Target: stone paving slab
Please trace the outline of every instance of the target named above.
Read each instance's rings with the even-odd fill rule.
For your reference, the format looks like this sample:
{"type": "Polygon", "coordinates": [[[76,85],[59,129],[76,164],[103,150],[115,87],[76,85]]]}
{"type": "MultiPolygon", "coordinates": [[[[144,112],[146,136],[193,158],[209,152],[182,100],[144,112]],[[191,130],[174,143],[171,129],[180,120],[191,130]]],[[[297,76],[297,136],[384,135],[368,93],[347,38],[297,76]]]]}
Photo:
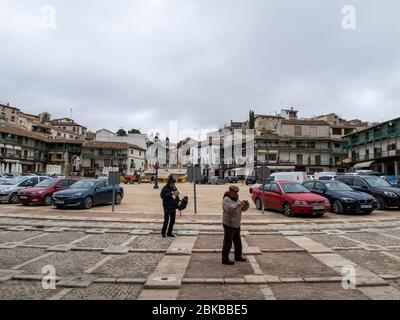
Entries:
{"type": "Polygon", "coordinates": [[[190,256],[164,256],[154,272],[149,276],[145,284],[145,289],[178,289],[180,286],[186,270],[190,260],[190,256]]]}
{"type": "Polygon", "coordinates": [[[93,275],[85,274],[81,274],[83,275],[75,275],[67,277],[63,279],[57,283],[57,286],[62,287],[67,287],[72,288],[76,287],[81,288],[86,288],[94,282],[97,277],[93,275]]]}
{"type": "Polygon", "coordinates": [[[142,286],[137,284],[124,284],[122,283],[110,284],[93,283],[89,287],[85,288],[77,288],[70,291],[61,298],[63,300],[136,300],[138,297],[142,289],[142,286]]]}
{"type": "Polygon", "coordinates": [[[319,261],[309,254],[304,252],[294,252],[290,253],[264,253],[260,256],[256,256],[256,259],[262,271],[266,274],[285,278],[289,277],[298,277],[302,278],[307,277],[325,277],[338,276],[338,273],[319,261]]]}
{"type": "Polygon", "coordinates": [[[274,295],[277,300],[368,300],[368,297],[358,290],[346,290],[342,288],[341,284],[335,283],[290,283],[292,284],[284,283],[279,284],[271,284],[269,285],[274,295]]]}
{"type": "Polygon", "coordinates": [[[222,258],[221,254],[215,253],[193,253],[190,258],[190,262],[185,274],[185,278],[225,278],[242,277],[245,275],[250,275],[254,274],[251,266],[248,260],[246,263],[237,262],[232,266],[222,265],[222,258]]]}
{"type": "Polygon", "coordinates": [[[70,252],[60,253],[56,252],[49,255],[38,260],[23,266],[19,268],[27,273],[34,274],[41,274],[43,267],[47,265],[51,265],[55,267],[56,271],[56,275],[65,276],[77,274],[83,274],[86,270],[99,261],[105,256],[100,253],[94,252],[68,251],[70,252]]]}
{"type": "Polygon", "coordinates": [[[296,249],[300,249],[300,247],[291,241],[290,241],[285,237],[281,235],[250,235],[246,236],[246,240],[249,246],[259,247],[262,250],[277,250],[296,249]]]}
{"type": "Polygon", "coordinates": [[[179,292],[177,299],[180,300],[249,300],[265,300],[264,294],[258,285],[237,285],[223,284],[219,285],[215,284],[183,284],[179,292]]]}
{"type": "Polygon", "coordinates": [[[148,277],[152,273],[153,273],[159,264],[163,257],[163,254],[145,253],[130,253],[124,255],[111,257],[111,259],[107,261],[98,268],[92,271],[93,274],[103,277],[127,278],[131,278],[148,277]]]}
{"type": "Polygon", "coordinates": [[[171,244],[166,253],[168,255],[190,255],[197,239],[197,237],[189,236],[181,236],[177,238],[171,243],[171,244]]]}
{"type": "Polygon", "coordinates": [[[9,249],[0,249],[0,269],[8,269],[18,265],[22,263],[41,256],[47,252],[43,249],[29,248],[11,248],[9,249]]]}

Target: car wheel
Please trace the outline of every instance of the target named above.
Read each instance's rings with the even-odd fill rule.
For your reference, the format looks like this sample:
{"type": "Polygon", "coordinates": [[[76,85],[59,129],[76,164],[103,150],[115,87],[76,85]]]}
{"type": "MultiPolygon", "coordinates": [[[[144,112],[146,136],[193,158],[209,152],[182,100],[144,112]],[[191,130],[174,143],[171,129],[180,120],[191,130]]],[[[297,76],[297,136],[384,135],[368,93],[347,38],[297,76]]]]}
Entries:
{"type": "Polygon", "coordinates": [[[385,200],[381,197],[376,197],[377,203],[377,208],[378,210],[382,210],[386,209],[386,205],[385,200]]]}
{"type": "Polygon", "coordinates": [[[128,181],[125,183],[129,185],[133,183],[131,181],[128,181]]]}
{"type": "Polygon", "coordinates": [[[262,203],[260,199],[258,197],[256,200],[256,209],[258,210],[262,210],[262,203]]]}
{"type": "Polygon", "coordinates": [[[122,201],[122,197],[120,193],[117,193],[115,197],[115,203],[116,205],[120,205],[122,201]]]}
{"type": "Polygon", "coordinates": [[[88,196],[84,199],[83,205],[85,209],[90,209],[93,205],[93,201],[92,197],[88,196]]]}
{"type": "Polygon", "coordinates": [[[14,193],[10,195],[9,202],[13,204],[15,204],[19,202],[18,195],[17,193],[14,193]]]}
{"type": "Polygon", "coordinates": [[[45,196],[45,197],[43,202],[45,206],[49,206],[52,205],[53,202],[51,197],[52,196],[49,195],[45,196]]]}
{"type": "Polygon", "coordinates": [[[335,200],[334,204],[333,202],[332,211],[336,214],[343,214],[343,212],[344,212],[342,203],[338,200],[335,200]]]}
{"type": "Polygon", "coordinates": [[[294,215],[291,207],[289,203],[287,201],[283,206],[283,210],[284,214],[288,217],[293,217],[294,215]]]}

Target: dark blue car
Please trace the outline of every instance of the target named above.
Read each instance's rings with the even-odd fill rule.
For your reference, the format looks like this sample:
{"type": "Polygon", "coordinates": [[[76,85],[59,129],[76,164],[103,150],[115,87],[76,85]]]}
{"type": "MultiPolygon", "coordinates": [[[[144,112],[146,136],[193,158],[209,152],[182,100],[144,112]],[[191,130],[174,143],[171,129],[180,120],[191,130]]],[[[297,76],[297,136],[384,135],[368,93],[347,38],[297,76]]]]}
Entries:
{"type": "Polygon", "coordinates": [[[309,181],[302,184],[312,192],[323,196],[330,200],[332,211],[337,214],[341,214],[347,212],[358,212],[368,214],[372,213],[377,207],[377,201],[373,196],[367,193],[354,190],[346,184],[339,181],[309,181]]]}
{"type": "MultiPolygon", "coordinates": [[[[88,179],[86,180],[82,180],[74,184],[68,189],[53,193],[53,200],[54,204],[57,208],[76,207],[89,209],[93,206],[103,204],[112,203],[113,194],[113,190],[112,186],[108,186],[108,180],[88,179]]],[[[119,205],[121,202],[124,195],[123,187],[117,185],[115,193],[115,204],[119,205]]]]}

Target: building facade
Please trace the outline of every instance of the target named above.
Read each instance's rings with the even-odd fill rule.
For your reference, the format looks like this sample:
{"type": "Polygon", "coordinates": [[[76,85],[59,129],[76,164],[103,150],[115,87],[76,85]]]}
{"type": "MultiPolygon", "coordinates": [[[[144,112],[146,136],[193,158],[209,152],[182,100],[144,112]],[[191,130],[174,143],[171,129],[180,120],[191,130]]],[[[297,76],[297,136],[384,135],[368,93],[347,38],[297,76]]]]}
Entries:
{"type": "Polygon", "coordinates": [[[400,118],[396,118],[354,133],[347,135],[343,138],[343,145],[347,155],[346,162],[350,165],[353,170],[367,169],[371,169],[375,171],[380,172],[386,175],[396,175],[400,174],[400,118]]]}

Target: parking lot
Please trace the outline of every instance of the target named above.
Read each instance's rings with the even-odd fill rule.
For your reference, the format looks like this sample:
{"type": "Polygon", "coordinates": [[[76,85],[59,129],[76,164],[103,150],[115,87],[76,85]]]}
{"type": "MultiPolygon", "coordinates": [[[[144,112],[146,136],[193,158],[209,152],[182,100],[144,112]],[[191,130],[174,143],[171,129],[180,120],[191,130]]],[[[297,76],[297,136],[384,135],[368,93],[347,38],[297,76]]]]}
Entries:
{"type": "MultiPolygon", "coordinates": [[[[23,206],[19,204],[8,204],[4,203],[0,205],[0,209],[4,212],[12,212],[20,214],[46,216],[44,215],[64,217],[107,217],[137,219],[162,219],[162,215],[163,211],[160,193],[162,186],[157,190],[150,184],[133,185],[124,185],[125,195],[121,205],[115,207],[115,212],[112,214],[112,206],[108,205],[96,206],[88,210],[80,209],[69,209],[59,210],[52,206],[23,206]]],[[[224,192],[228,189],[229,185],[197,185],[197,215],[194,214],[193,185],[188,183],[176,185],[181,193],[181,197],[185,196],[189,196],[189,204],[187,209],[182,213],[182,217],[178,217],[178,220],[195,219],[203,219],[216,220],[220,219],[222,212],[221,203],[224,192]]],[[[240,199],[250,201],[250,208],[243,216],[244,221],[248,220],[253,221],[257,220],[264,221],[284,221],[299,222],[303,220],[311,221],[342,220],[358,220],[396,217],[400,216],[400,211],[395,209],[380,211],[375,211],[371,216],[352,214],[338,215],[331,213],[327,213],[323,218],[310,218],[306,216],[300,216],[293,218],[289,218],[278,212],[266,210],[264,215],[261,211],[256,209],[249,192],[249,187],[240,183],[236,185],[240,188],[240,199]]]]}

